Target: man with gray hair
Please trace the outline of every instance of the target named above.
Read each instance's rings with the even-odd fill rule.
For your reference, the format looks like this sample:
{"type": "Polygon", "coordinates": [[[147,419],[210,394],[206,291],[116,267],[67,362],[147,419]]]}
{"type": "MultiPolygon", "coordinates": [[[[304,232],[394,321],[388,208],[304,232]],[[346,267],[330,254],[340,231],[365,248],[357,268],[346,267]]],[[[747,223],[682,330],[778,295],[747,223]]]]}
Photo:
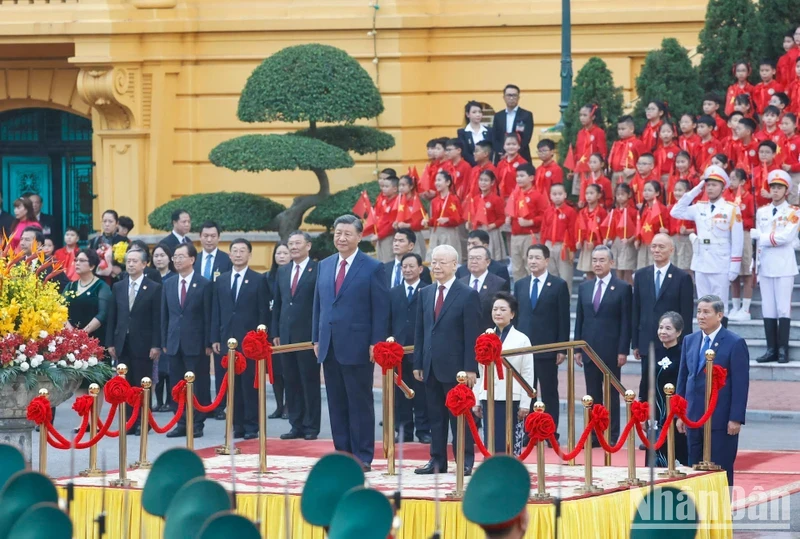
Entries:
{"type": "MultiPolygon", "coordinates": [[[[611,274],[611,270],[614,264],[613,254],[608,247],[602,245],[594,248],[591,254],[592,270],[596,279],[585,281],[579,285],[574,340],[585,340],[614,375],[620,379],[622,365],[626,364],[630,341],[630,321],[632,290],[629,284],[611,274]]],[[[581,353],[575,353],[575,362],[583,367],[587,392],[593,398],[595,403],[603,403],[610,412],[610,443],[614,444],[619,436],[620,422],[620,404],[619,393],[612,389],[610,402],[603,402],[603,371],[588,358],[584,358],[581,353]]],[[[592,434],[597,446],[596,435],[592,434]]]]}
{"type": "Polygon", "coordinates": [[[352,454],[360,461],[363,469],[369,472],[374,455],[375,430],[372,349],[375,343],[385,340],[388,334],[389,308],[387,281],[382,263],[360,251],[358,245],[362,238],[363,228],[361,220],[352,215],[342,215],[334,221],[334,244],[338,252],[319,263],[313,305],[311,338],[317,359],[323,366],[332,434],[335,450],[352,454]]]}
{"type": "MultiPolygon", "coordinates": [[[[683,341],[676,393],[687,400],[686,417],[695,422],[705,413],[705,398],[707,375],[705,371],[707,350],[715,352],[714,363],[727,370],[725,385],[719,389],[717,404],[711,419],[711,460],[722,467],[727,473],[729,486],[733,486],[734,466],[738,448],[738,437],[742,426],[745,422],[749,385],[749,353],[745,340],[722,326],[725,304],[719,296],[707,295],[699,298],[697,310],[698,331],[686,336],[683,341]]],[[[687,434],[689,465],[698,464],[703,458],[703,428],[687,428],[683,421],[677,420],[678,431],[687,434]]]]}

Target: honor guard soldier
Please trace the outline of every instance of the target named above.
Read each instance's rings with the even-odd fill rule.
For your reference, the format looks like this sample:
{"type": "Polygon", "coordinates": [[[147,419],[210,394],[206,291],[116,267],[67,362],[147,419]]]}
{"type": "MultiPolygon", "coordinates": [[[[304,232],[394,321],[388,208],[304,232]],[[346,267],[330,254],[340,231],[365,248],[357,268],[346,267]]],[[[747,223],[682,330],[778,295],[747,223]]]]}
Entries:
{"type": "Polygon", "coordinates": [[[695,273],[698,298],[707,295],[716,295],[722,299],[726,315],[728,310],[729,283],[739,277],[743,248],[743,231],[742,216],[738,205],[723,199],[723,192],[729,185],[729,177],[722,167],[712,165],[705,170],[702,181],[675,204],[670,213],[673,218],[695,221],[697,233],[689,235],[693,245],[693,256],[691,268],[695,273]],[[708,200],[700,201],[691,206],[691,202],[700,195],[705,188],[708,200]]]}
{"type": "Polygon", "coordinates": [[[313,466],[306,480],[301,497],[301,513],[305,521],[314,526],[323,527],[326,531],[330,528],[337,506],[348,491],[355,488],[364,486],[365,478],[361,465],[356,459],[346,453],[331,453],[323,457],[313,466]]]}
{"type": "Polygon", "coordinates": [[[694,539],[697,534],[698,518],[697,507],[689,494],[674,487],[664,486],[655,486],[648,491],[638,506],[631,525],[630,539],[694,539]]]}
{"type": "Polygon", "coordinates": [[[790,320],[791,292],[798,269],[795,257],[794,243],[797,238],[800,225],[800,208],[789,204],[786,199],[791,185],[791,178],[788,173],[782,170],[774,170],[768,176],[769,189],[772,202],[758,209],[756,216],[755,229],[751,230],[751,237],[757,241],[757,254],[756,263],[762,298],[762,308],[767,345],[767,352],[755,360],[760,363],[776,361],[780,363],[788,363],[790,320]]]}
{"type": "Polygon", "coordinates": [[[465,518],[483,529],[487,538],[502,537],[506,539],[522,539],[525,535],[529,521],[527,508],[531,487],[529,471],[515,456],[499,455],[487,459],[476,470],[467,487],[463,500],[462,508],[465,518]]]}
{"type": "Polygon", "coordinates": [[[387,539],[387,537],[393,537],[390,533],[394,516],[392,507],[388,498],[379,491],[359,486],[348,491],[337,505],[332,518],[328,535],[328,539],[387,539]]]}

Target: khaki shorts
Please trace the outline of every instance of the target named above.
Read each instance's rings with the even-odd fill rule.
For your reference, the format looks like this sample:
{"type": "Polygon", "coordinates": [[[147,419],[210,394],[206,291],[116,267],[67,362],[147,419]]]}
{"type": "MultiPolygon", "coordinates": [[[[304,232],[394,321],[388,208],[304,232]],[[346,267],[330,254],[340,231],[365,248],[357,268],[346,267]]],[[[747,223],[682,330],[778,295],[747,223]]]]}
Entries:
{"type": "Polygon", "coordinates": [[[572,292],[572,288],[574,272],[574,252],[569,252],[565,260],[560,259],[563,245],[562,241],[554,244],[550,241],[546,241],[546,245],[550,251],[550,256],[548,266],[548,272],[566,281],[570,295],[572,292]]]}
{"type": "Polygon", "coordinates": [[[749,230],[745,230],[743,236],[743,245],[741,266],[739,276],[748,276],[752,275],[751,265],[753,260],[753,247],[749,230]]]}
{"type": "Polygon", "coordinates": [[[431,229],[429,245],[429,249],[427,255],[429,261],[435,247],[442,245],[451,245],[457,252],[458,261],[462,261],[461,238],[458,228],[454,227],[438,227],[434,230],[431,229]]]}
{"type": "Polygon", "coordinates": [[[637,253],[633,243],[623,244],[620,239],[614,239],[611,248],[614,257],[616,270],[631,271],[636,270],[637,260],[637,253]]]}
{"type": "Polygon", "coordinates": [[[680,269],[685,270],[690,270],[693,254],[693,247],[688,235],[677,234],[672,236],[675,247],[674,253],[672,259],[673,264],[680,269]]]}
{"type": "Polygon", "coordinates": [[[506,259],[508,255],[505,242],[502,234],[499,228],[495,228],[495,229],[487,231],[490,239],[489,248],[492,259],[502,261],[506,259]]]}
{"type": "Polygon", "coordinates": [[[653,264],[653,260],[651,251],[649,245],[641,244],[638,250],[637,257],[637,270],[644,268],[653,264]]]}
{"type": "Polygon", "coordinates": [[[524,278],[528,275],[527,264],[527,250],[529,246],[533,244],[533,237],[529,234],[519,234],[510,236],[510,253],[512,272],[514,282],[524,278]]]}
{"type": "Polygon", "coordinates": [[[583,272],[592,272],[592,250],[590,249],[581,248],[578,258],[577,269],[583,272]]]}

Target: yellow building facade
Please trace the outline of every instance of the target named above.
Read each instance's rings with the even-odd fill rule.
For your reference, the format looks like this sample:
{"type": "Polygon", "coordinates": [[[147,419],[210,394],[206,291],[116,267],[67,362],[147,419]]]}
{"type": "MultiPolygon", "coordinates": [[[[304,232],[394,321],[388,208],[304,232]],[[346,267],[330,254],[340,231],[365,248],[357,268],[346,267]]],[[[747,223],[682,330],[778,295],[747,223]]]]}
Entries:
{"type": "MultiPolygon", "coordinates": [[[[522,88],[521,106],[534,112],[537,132],[556,123],[559,116],[561,9],[559,0],[69,0],[0,0],[0,152],[4,157],[16,154],[19,126],[2,130],[2,123],[15,110],[51,109],[90,119],[91,185],[76,191],[69,165],[51,163],[51,174],[60,167],[60,185],[52,187],[44,210],[66,215],[80,203],[97,230],[101,211],[109,207],[135,219],[137,234],[151,233],[145,218],[157,205],[187,194],[225,190],[253,192],[289,205],[294,196],[316,191],[317,183],[312,173],[236,173],[213,166],[207,153],[223,140],[246,133],[281,132],[294,126],[242,123],[235,117],[239,94],[252,70],[266,57],[289,45],[318,42],[340,47],[358,59],[379,85],[387,109],[373,124],[395,136],[396,148],[376,156],[357,157],[355,168],[331,173],[333,191],[373,178],[375,166],[404,168],[425,161],[425,141],[436,136],[454,135],[463,122],[463,105],[472,98],[501,109],[503,85],[513,82],[522,88]]],[[[694,0],[572,0],[574,71],[593,55],[603,57],[630,102],[635,76],[646,54],[665,37],[676,37],[686,48],[695,48],[705,13],[705,3],[694,0]]],[[[25,166],[4,166],[4,210],[17,190],[13,174],[23,175],[25,166]]]]}

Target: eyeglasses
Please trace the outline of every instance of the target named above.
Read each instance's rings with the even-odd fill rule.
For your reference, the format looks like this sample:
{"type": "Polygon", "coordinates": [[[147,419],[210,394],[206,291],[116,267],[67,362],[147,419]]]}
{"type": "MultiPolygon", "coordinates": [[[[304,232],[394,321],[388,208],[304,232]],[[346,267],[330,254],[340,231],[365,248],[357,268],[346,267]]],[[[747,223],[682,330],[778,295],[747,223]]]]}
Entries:
{"type": "Polygon", "coordinates": [[[186,255],[174,255],[172,258],[173,261],[177,262],[185,259],[188,258],[186,255]]]}
{"type": "Polygon", "coordinates": [[[468,259],[468,261],[485,261],[486,259],[486,257],[482,256],[469,256],[468,259]]]}
{"type": "Polygon", "coordinates": [[[77,258],[76,257],[75,262],[84,262],[88,263],[89,262],[88,258],[84,258],[86,257],[82,258],[77,258]]]}

